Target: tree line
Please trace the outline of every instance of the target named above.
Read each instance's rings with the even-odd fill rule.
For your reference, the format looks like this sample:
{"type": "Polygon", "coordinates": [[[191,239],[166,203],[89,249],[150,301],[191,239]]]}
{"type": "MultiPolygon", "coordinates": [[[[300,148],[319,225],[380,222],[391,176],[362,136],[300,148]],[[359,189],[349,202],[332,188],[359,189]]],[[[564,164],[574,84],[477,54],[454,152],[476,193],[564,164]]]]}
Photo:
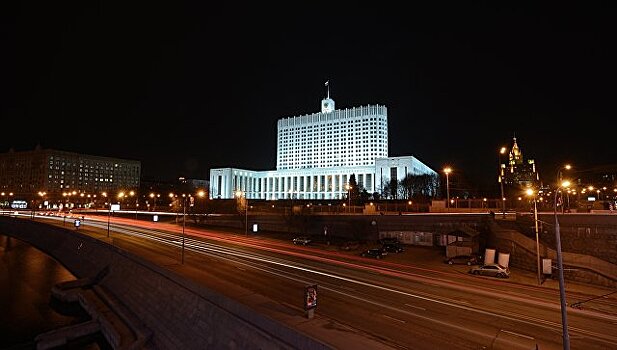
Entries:
{"type": "Polygon", "coordinates": [[[423,201],[427,201],[437,197],[441,190],[441,186],[440,176],[428,174],[417,175],[407,174],[402,180],[392,179],[383,181],[374,193],[369,193],[362,184],[358,184],[354,173],[349,178],[350,189],[348,195],[351,201],[357,204],[363,203],[370,200],[391,199],[423,201]]]}

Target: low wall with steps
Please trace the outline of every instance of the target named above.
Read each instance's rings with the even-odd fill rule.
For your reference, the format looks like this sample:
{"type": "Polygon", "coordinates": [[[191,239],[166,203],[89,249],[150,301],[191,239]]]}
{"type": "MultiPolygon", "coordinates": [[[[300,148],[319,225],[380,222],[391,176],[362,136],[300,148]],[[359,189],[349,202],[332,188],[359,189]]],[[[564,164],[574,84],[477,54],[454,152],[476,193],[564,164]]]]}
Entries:
{"type": "Polygon", "coordinates": [[[203,348],[248,349],[328,349],[329,347],[276,321],[255,312],[246,306],[181,277],[116,247],[77,232],[24,219],[0,217],[0,233],[25,241],[59,261],[72,273],[79,278],[93,277],[106,267],[110,272],[97,284],[113,294],[114,299],[141,321],[144,327],[152,332],[145,348],[168,349],[199,349],[203,348]]]}

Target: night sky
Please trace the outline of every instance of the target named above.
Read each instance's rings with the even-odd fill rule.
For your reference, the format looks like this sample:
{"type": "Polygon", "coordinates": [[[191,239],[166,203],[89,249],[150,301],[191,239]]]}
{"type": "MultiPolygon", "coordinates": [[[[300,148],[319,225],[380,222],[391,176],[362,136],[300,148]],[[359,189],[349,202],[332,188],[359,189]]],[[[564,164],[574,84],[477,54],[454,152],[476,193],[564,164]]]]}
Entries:
{"type": "Polygon", "coordinates": [[[2,133],[0,151],[32,149],[38,144],[46,148],[141,160],[143,177],[171,179],[181,176],[207,179],[209,168],[230,166],[258,170],[273,170],[276,166],[276,123],[279,118],[318,112],[328,79],[337,109],[377,103],[388,106],[390,156],[412,155],[439,172],[447,164],[455,169],[451,177],[460,176],[479,189],[496,189],[498,148],[510,145],[515,134],[524,156],[536,160],[543,180],[553,180],[558,164],[571,161],[578,169],[616,163],[617,155],[615,106],[616,50],[614,31],[615,12],[613,8],[554,7],[494,7],[473,3],[455,7],[351,7],[337,8],[328,2],[292,2],[289,6],[249,7],[233,1],[228,7],[202,2],[198,5],[163,2],[46,3],[2,8],[0,70],[2,133]]]}

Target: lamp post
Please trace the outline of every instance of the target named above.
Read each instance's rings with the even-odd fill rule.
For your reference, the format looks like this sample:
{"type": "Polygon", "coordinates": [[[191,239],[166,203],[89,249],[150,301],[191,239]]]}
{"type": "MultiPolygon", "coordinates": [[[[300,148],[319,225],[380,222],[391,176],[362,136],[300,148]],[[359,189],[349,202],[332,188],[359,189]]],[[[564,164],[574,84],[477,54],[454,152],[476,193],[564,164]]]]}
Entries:
{"type": "Polygon", "coordinates": [[[529,188],[526,192],[528,196],[533,196],[534,210],[534,220],[535,228],[536,244],[537,266],[537,281],[539,285],[542,284],[541,273],[540,257],[539,238],[538,218],[537,207],[537,195],[533,189],[529,188]]]}
{"type": "MultiPolygon", "coordinates": [[[[569,164],[567,164],[559,168],[557,176],[557,183],[560,184],[562,183],[562,172],[564,169],[569,170],[571,169],[571,165],[569,164]]],[[[562,215],[565,211],[563,203],[563,197],[561,198],[562,202],[562,215]]],[[[568,199],[569,201],[569,198],[568,199]]],[[[568,204],[569,206],[569,203],[568,204]]]]}
{"type": "Polygon", "coordinates": [[[501,155],[506,153],[506,147],[501,147],[499,154],[499,175],[498,179],[500,183],[501,192],[502,214],[502,218],[505,219],[505,199],[504,195],[503,178],[503,170],[501,160],[501,155]]]}
{"type": "Polygon", "coordinates": [[[352,186],[348,184],[347,184],[346,188],[348,192],[348,211],[351,212],[351,192],[352,186]]]}
{"type": "Polygon", "coordinates": [[[244,195],[245,203],[245,236],[248,236],[248,199],[245,192],[239,190],[237,191],[236,192],[236,196],[241,200],[243,195],[244,195]]]}
{"type": "MultiPolygon", "coordinates": [[[[110,225],[111,207],[111,201],[110,201],[106,204],[108,204],[108,213],[107,230],[107,236],[109,239],[110,235],[110,225]]],[[[107,193],[103,191],[102,196],[105,197],[105,201],[107,201],[107,193]]]]}
{"type": "MultiPolygon", "coordinates": [[[[203,190],[199,190],[197,193],[197,196],[202,199],[205,198],[206,194],[207,193],[203,190]]],[[[203,215],[203,212],[205,212],[205,207],[204,205],[200,205],[200,206],[202,210],[201,210],[198,209],[194,211],[202,211],[202,213],[201,215],[203,215]]],[[[203,220],[203,216],[202,216],[202,220],[203,220]]]]}
{"type": "Polygon", "coordinates": [[[124,203],[123,197],[124,198],[126,196],[124,192],[122,191],[118,193],[118,197],[121,202],[124,203]]]}
{"type": "Polygon", "coordinates": [[[131,197],[135,196],[135,219],[137,219],[138,212],[138,196],[135,191],[131,190],[129,193],[129,194],[131,197]]]}
{"type": "Polygon", "coordinates": [[[184,193],[183,196],[183,217],[182,236],[182,240],[181,259],[181,263],[184,264],[185,238],[185,228],[186,208],[186,203],[187,197],[184,193]]]}
{"type": "Polygon", "coordinates": [[[153,201],[153,207],[152,211],[156,211],[156,197],[155,193],[150,193],[149,196],[153,201]]]}
{"type": "Polygon", "coordinates": [[[450,204],[450,198],[449,179],[449,173],[453,170],[449,167],[447,167],[443,170],[446,175],[447,193],[447,199],[446,206],[449,212],[450,204]]]}
{"type": "Polygon", "coordinates": [[[569,181],[565,181],[555,190],[554,199],[554,216],[555,224],[556,246],[557,260],[558,264],[561,310],[562,326],[563,348],[565,350],[570,350],[570,344],[567,326],[567,308],[563,272],[563,266],[561,250],[560,229],[557,214],[557,197],[560,190],[562,188],[568,187],[570,185],[569,181]]]}

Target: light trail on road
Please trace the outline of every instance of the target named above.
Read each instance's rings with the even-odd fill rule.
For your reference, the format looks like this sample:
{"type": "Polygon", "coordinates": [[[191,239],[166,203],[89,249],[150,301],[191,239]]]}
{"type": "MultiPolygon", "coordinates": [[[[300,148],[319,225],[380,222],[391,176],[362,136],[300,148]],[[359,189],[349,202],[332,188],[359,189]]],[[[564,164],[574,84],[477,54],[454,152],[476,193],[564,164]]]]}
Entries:
{"type": "MultiPolygon", "coordinates": [[[[559,308],[551,303],[534,298],[505,294],[491,287],[466,286],[447,279],[448,274],[436,277],[422,275],[421,272],[436,272],[426,268],[416,269],[412,272],[395,270],[403,265],[384,262],[378,266],[368,265],[367,259],[346,256],[334,258],[315,254],[315,249],[293,246],[289,244],[266,242],[248,238],[208,233],[198,230],[186,230],[185,249],[195,254],[204,254],[242,267],[244,271],[257,271],[304,285],[318,283],[321,289],[337,294],[348,302],[354,299],[357,304],[391,312],[396,315],[384,314],[384,318],[398,324],[421,321],[432,324],[442,329],[446,327],[459,337],[482,344],[488,344],[495,339],[495,334],[503,331],[518,334],[523,337],[531,335],[518,333],[517,329],[532,330],[533,337],[551,346],[556,344],[560,335],[561,325],[555,315],[550,316],[556,321],[546,319],[546,314],[558,312],[559,308]],[[443,294],[448,294],[445,289],[468,293],[461,299],[452,299],[434,292],[441,287],[443,294]],[[518,307],[527,307],[526,312],[534,312],[545,317],[530,316],[519,312],[507,311],[514,301],[518,307]],[[483,318],[493,321],[484,323],[482,327],[460,322],[460,318],[471,321],[483,318]],[[443,318],[440,313],[458,313],[454,321],[443,318]],[[334,266],[343,271],[338,273],[332,272],[334,266]],[[500,294],[501,300],[494,300],[496,292],[500,294]],[[513,326],[507,329],[500,326],[509,323],[513,326]],[[491,297],[489,306],[483,298],[491,297]],[[428,292],[422,292],[426,288],[433,288],[428,292]],[[202,239],[217,241],[211,243],[202,239]]],[[[146,224],[139,228],[129,226],[135,222],[128,220],[118,220],[113,225],[113,233],[147,240],[170,247],[180,248],[182,240],[175,225],[146,224]],[[168,233],[167,226],[174,230],[168,233]]],[[[586,317],[591,324],[584,328],[571,325],[569,329],[574,341],[578,340],[595,343],[598,349],[608,346],[617,348],[617,338],[610,328],[617,319],[608,315],[592,315],[580,312],[577,317],[586,317]],[[606,329],[602,333],[591,329],[606,329]]],[[[107,230],[106,220],[89,219],[83,224],[107,230]]],[[[568,310],[576,316],[576,312],[568,310]]]]}

